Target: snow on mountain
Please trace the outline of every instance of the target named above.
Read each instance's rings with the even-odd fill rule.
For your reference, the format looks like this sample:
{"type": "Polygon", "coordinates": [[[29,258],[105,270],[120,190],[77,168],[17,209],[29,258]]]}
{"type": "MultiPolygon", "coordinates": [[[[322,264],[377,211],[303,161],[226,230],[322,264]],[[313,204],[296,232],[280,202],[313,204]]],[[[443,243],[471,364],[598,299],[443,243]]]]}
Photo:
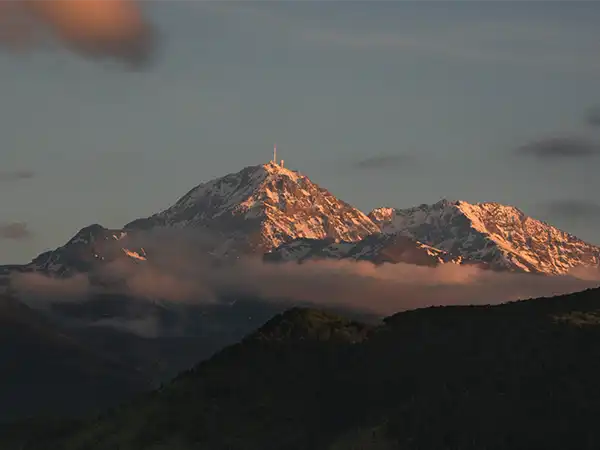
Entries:
{"type": "Polygon", "coordinates": [[[444,200],[431,205],[423,205],[406,209],[382,208],[374,210],[368,215],[380,228],[385,233],[399,233],[454,255],[458,255],[468,260],[483,261],[495,269],[548,274],[563,274],[578,266],[598,266],[600,261],[600,248],[585,242],[567,233],[540,221],[527,216],[517,208],[496,203],[482,203],[472,204],[462,201],[453,201],[444,200]]]}
{"type": "Polygon", "coordinates": [[[132,250],[125,247],[125,241],[127,237],[127,233],[121,230],[113,230],[107,229],[97,224],[95,224],[82,229],[64,245],[54,250],[45,252],[36,257],[31,263],[25,266],[26,271],[36,271],[63,277],[72,275],[79,272],[88,272],[107,262],[113,261],[118,258],[135,261],[146,261],[146,255],[143,249],[132,250]]]}
{"type": "Polygon", "coordinates": [[[91,272],[105,263],[121,258],[138,263],[144,262],[149,258],[144,249],[131,244],[144,234],[142,241],[152,235],[144,232],[184,229],[190,230],[197,236],[207,235],[208,247],[202,247],[209,257],[234,256],[244,253],[262,253],[271,251],[280,245],[299,238],[322,239],[328,238],[350,242],[355,242],[370,234],[380,233],[379,229],[366,215],[350,205],[340,200],[302,175],[272,162],[267,164],[247,167],[238,172],[200,184],[181,198],[170,208],[146,218],[135,220],[120,230],[108,229],[96,224],[82,229],[66,244],[56,249],[42,253],[29,264],[18,268],[7,268],[2,272],[36,271],[59,276],[68,276],[82,272],[91,272]]]}
{"type": "Polygon", "coordinates": [[[266,164],[247,167],[239,171],[198,185],[164,211],[129,223],[121,230],[111,230],[95,224],[84,228],[62,247],[41,254],[29,264],[18,268],[0,267],[0,287],[12,271],[39,271],[59,276],[67,276],[81,272],[92,272],[103,264],[121,258],[136,264],[145,263],[149,258],[138,238],[147,231],[188,230],[196,237],[207,236],[199,250],[216,261],[223,257],[234,257],[249,253],[263,255],[270,261],[282,261],[330,258],[364,260],[376,263],[397,262],[431,265],[449,262],[461,264],[475,264],[492,269],[550,274],[562,274],[577,266],[599,266],[600,248],[586,243],[567,233],[527,216],[516,208],[495,203],[472,204],[462,201],[444,201],[407,209],[379,208],[366,215],[298,173],[271,162],[266,164]]]}
{"type": "Polygon", "coordinates": [[[218,254],[236,254],[242,252],[268,252],[281,245],[299,238],[320,239],[329,238],[355,242],[372,233],[379,233],[378,227],[364,214],[350,205],[340,200],[299,173],[271,162],[267,164],[247,167],[240,171],[199,185],[191,190],[171,207],[148,218],[135,220],[124,227],[129,231],[159,228],[188,228],[204,230],[215,235],[219,245],[214,251],[218,254]]]}
{"type": "Polygon", "coordinates": [[[430,266],[436,266],[440,264],[452,262],[458,264],[462,262],[462,257],[456,258],[447,253],[417,241],[409,237],[396,234],[384,234],[380,233],[367,236],[358,242],[336,242],[330,239],[321,240],[309,239],[299,239],[282,245],[270,253],[265,255],[265,260],[272,262],[289,261],[296,261],[301,262],[309,260],[336,259],[347,259],[361,261],[368,261],[376,264],[389,263],[403,263],[430,266]]]}

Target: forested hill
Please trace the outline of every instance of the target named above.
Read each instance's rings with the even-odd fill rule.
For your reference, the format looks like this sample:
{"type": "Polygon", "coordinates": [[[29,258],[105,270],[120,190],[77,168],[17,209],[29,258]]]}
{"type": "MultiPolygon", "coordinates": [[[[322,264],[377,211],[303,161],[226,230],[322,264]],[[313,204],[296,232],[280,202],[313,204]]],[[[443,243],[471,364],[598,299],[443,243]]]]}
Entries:
{"type": "Polygon", "coordinates": [[[565,296],[525,301],[496,306],[438,307],[400,313],[386,319],[382,325],[369,326],[310,309],[293,309],[277,316],[252,335],[180,376],[164,388],[82,425],[61,438],[42,437],[30,440],[27,449],[146,449],[274,450],[425,449],[489,450],[504,449],[600,449],[600,429],[596,426],[600,411],[600,289],[565,296]]]}

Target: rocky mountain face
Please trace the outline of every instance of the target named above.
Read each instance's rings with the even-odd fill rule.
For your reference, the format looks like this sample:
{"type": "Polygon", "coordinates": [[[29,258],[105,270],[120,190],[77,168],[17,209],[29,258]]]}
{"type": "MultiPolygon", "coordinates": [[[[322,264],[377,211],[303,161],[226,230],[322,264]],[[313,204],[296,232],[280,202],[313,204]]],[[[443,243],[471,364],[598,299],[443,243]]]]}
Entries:
{"type": "Polygon", "coordinates": [[[161,227],[195,228],[216,236],[219,244],[215,250],[215,254],[224,255],[244,251],[265,252],[298,238],[321,239],[329,238],[352,242],[358,241],[370,234],[379,232],[378,227],[364,214],[350,205],[338,199],[326,190],[312,182],[305,176],[272,163],[248,167],[238,172],[201,184],[190,191],[171,207],[146,219],[135,220],[124,228],[128,231],[161,227]]]}
{"type": "Polygon", "coordinates": [[[67,277],[79,273],[85,273],[90,272],[106,263],[121,259],[133,262],[146,261],[145,249],[133,249],[127,248],[127,233],[121,230],[113,230],[107,229],[97,224],[95,224],[82,229],[64,245],[56,249],[42,253],[34,259],[25,267],[26,271],[36,271],[62,277],[67,277]]]}
{"type": "Polygon", "coordinates": [[[373,210],[369,215],[372,221],[377,224],[384,233],[399,233],[456,256],[488,263],[493,269],[548,274],[565,274],[577,266],[597,267],[600,262],[600,248],[585,242],[567,233],[538,220],[529,217],[517,208],[496,203],[484,203],[472,204],[462,201],[453,201],[443,200],[431,205],[423,205],[406,209],[382,208],[373,210]]]}
{"type": "Polygon", "coordinates": [[[146,218],[135,220],[119,230],[108,229],[96,224],[82,229],[66,244],[54,250],[41,254],[21,270],[42,272],[58,276],[68,276],[81,272],[90,272],[108,262],[123,259],[138,263],[148,260],[145,248],[134,243],[139,234],[169,230],[183,230],[205,236],[206,253],[218,257],[268,252],[283,244],[299,238],[340,240],[347,242],[355,242],[373,233],[379,233],[378,227],[362,212],[337,198],[304,176],[273,163],[251,167],[199,185],[186,194],[172,206],[161,212],[146,218]]]}
{"type": "Polygon", "coordinates": [[[280,246],[273,251],[265,255],[265,260],[272,262],[319,260],[330,259],[346,259],[360,261],[368,261],[376,264],[391,263],[403,263],[429,266],[433,267],[445,263],[453,262],[459,264],[463,260],[459,257],[454,257],[448,253],[419,242],[409,237],[398,234],[387,234],[377,233],[366,237],[357,242],[336,242],[332,240],[298,239],[280,246]]]}

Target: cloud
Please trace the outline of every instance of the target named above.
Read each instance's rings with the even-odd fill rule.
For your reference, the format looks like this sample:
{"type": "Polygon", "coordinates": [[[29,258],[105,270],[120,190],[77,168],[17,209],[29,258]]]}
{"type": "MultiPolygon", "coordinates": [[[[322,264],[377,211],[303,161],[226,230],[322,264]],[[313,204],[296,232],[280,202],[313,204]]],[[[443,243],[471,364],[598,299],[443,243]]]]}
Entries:
{"type": "Polygon", "coordinates": [[[22,240],[30,238],[32,235],[31,231],[28,228],[27,224],[22,222],[13,222],[11,223],[0,223],[0,239],[17,240],[22,240]]]}
{"type": "Polygon", "coordinates": [[[27,170],[18,170],[16,171],[0,171],[0,182],[9,182],[16,181],[33,178],[35,176],[34,172],[27,170]]]}
{"type": "Polygon", "coordinates": [[[13,50],[17,51],[46,42],[47,37],[53,37],[70,49],[86,56],[97,58],[109,57],[124,61],[136,67],[146,65],[152,58],[156,45],[156,32],[144,19],[139,6],[136,2],[128,0],[7,0],[0,2],[0,39],[13,50]]]}
{"type": "Polygon", "coordinates": [[[553,138],[541,139],[527,144],[517,149],[517,154],[525,156],[533,156],[539,159],[551,160],[564,159],[568,159],[587,158],[595,156],[600,153],[600,144],[583,138],[575,137],[555,137],[553,138]]]}
{"type": "Polygon", "coordinates": [[[326,44],[347,47],[358,51],[371,50],[383,50],[432,56],[477,63],[494,64],[502,64],[529,68],[550,69],[562,72],[580,72],[596,73],[600,72],[600,65],[595,57],[598,50],[597,45],[581,45],[582,40],[590,42],[597,42],[597,30],[592,27],[582,26],[575,30],[569,25],[547,22],[542,20],[538,22],[483,18],[476,22],[438,22],[434,28],[427,27],[409,26],[390,28],[380,27],[376,29],[366,27],[308,28],[303,32],[303,39],[321,44],[326,44]]]}
{"type": "Polygon", "coordinates": [[[546,210],[549,215],[556,216],[569,219],[596,220],[600,219],[600,204],[581,200],[557,200],[548,203],[545,207],[546,210]]]}
{"type": "Polygon", "coordinates": [[[87,275],[77,275],[70,278],[54,278],[38,273],[16,273],[11,276],[11,289],[18,293],[20,299],[26,303],[33,307],[44,308],[49,307],[51,303],[55,301],[62,302],[78,302],[85,301],[90,291],[90,284],[87,275]]]}
{"type": "Polygon", "coordinates": [[[491,304],[526,298],[556,295],[598,286],[600,277],[580,279],[573,276],[547,277],[525,274],[501,273],[483,270],[473,267],[448,264],[434,268],[403,264],[385,264],[379,267],[367,262],[339,261],[317,261],[300,264],[290,263],[274,265],[246,261],[233,269],[234,273],[226,274],[241,291],[255,292],[259,297],[276,301],[284,299],[291,303],[300,302],[360,310],[381,315],[388,315],[400,311],[434,305],[491,304]]]}
{"type": "Polygon", "coordinates": [[[591,126],[596,127],[600,127],[600,107],[597,106],[589,109],[586,114],[586,123],[591,126]]]}
{"type": "Polygon", "coordinates": [[[103,319],[93,322],[92,326],[97,327],[110,327],[122,331],[131,333],[146,338],[155,338],[163,334],[163,328],[158,318],[152,315],[148,315],[139,319],[133,319],[111,318],[103,319]]]}
{"type": "MultiPolygon", "coordinates": [[[[302,263],[267,263],[258,258],[242,258],[231,264],[215,264],[202,246],[205,240],[167,239],[169,233],[164,233],[161,239],[151,233],[152,241],[146,241],[149,261],[137,264],[124,259],[108,263],[97,276],[122,282],[113,284],[114,290],[148,300],[153,304],[174,303],[193,306],[222,304],[223,299],[253,297],[272,305],[279,305],[284,309],[296,304],[353,310],[385,316],[399,311],[436,305],[493,304],[520,299],[563,294],[598,286],[600,282],[600,272],[574,272],[566,276],[545,276],[495,272],[474,267],[448,264],[434,268],[404,264],[375,264],[345,260],[310,261],[302,263]]],[[[96,293],[99,288],[91,285],[85,275],[63,280],[52,280],[38,274],[19,274],[12,285],[15,291],[39,302],[51,295],[54,301],[85,301],[90,293],[96,293]]],[[[155,332],[155,324],[150,318],[136,317],[135,327],[148,327],[148,333],[155,332]]],[[[118,327],[126,327],[126,322],[120,321],[118,327]]]]}
{"type": "Polygon", "coordinates": [[[366,158],[353,164],[354,168],[359,169],[377,170],[402,167],[411,162],[412,162],[412,158],[407,155],[398,154],[394,155],[380,155],[366,158]]]}

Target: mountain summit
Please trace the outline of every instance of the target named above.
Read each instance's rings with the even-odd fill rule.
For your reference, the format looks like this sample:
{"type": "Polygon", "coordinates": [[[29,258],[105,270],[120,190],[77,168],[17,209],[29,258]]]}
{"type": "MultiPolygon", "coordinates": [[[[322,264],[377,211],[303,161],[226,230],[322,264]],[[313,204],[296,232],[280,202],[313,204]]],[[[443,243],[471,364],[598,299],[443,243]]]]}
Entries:
{"type": "Polygon", "coordinates": [[[148,218],[135,220],[124,227],[128,231],[164,227],[204,229],[221,237],[222,241],[216,253],[220,254],[239,253],[237,251],[268,252],[282,244],[298,238],[329,239],[355,242],[370,234],[379,232],[378,227],[362,212],[337,198],[304,176],[271,161],[263,165],[247,167],[240,171],[196,186],[169,208],[148,218]]]}
{"type": "Polygon", "coordinates": [[[419,206],[407,209],[379,208],[372,211],[369,216],[380,228],[384,233],[399,233],[454,255],[458,255],[468,259],[489,263],[491,267],[496,269],[548,274],[564,274],[578,266],[598,266],[600,259],[600,248],[585,242],[565,232],[526,215],[517,208],[492,202],[472,204],[464,201],[442,200],[434,204],[419,206]]]}

